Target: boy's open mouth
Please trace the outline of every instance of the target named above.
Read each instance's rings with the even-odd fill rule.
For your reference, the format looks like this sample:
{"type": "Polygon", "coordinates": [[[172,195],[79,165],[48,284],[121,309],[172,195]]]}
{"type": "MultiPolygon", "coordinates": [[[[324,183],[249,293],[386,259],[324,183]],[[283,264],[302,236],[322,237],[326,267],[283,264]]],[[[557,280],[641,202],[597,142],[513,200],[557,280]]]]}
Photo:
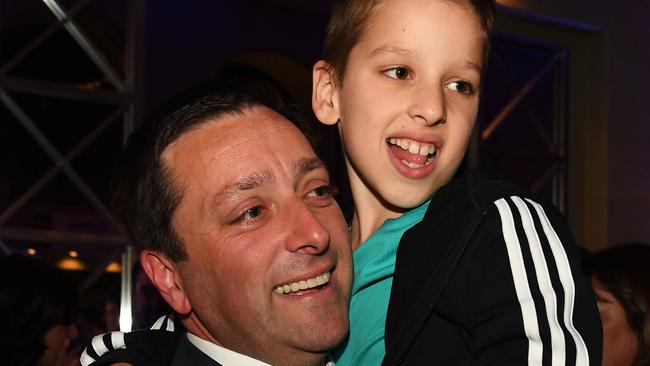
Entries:
{"type": "Polygon", "coordinates": [[[324,287],[330,280],[330,270],[315,277],[281,285],[274,288],[273,292],[280,294],[288,294],[311,289],[317,290],[324,287]]]}
{"type": "Polygon", "coordinates": [[[435,159],[437,152],[435,145],[428,143],[422,143],[410,139],[398,138],[389,138],[387,141],[394,154],[401,160],[401,162],[410,168],[421,168],[430,164],[435,159]]]}

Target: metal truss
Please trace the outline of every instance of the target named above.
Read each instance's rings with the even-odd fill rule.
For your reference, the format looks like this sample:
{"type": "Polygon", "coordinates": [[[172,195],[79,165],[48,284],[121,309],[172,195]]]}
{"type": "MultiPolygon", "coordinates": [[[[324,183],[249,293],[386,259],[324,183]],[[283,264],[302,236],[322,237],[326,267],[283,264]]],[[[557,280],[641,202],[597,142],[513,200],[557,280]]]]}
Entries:
{"type": "MultiPolygon", "coordinates": [[[[566,139],[565,135],[567,119],[566,99],[567,95],[566,83],[567,77],[567,51],[559,51],[554,53],[549,62],[542,66],[522,85],[517,85],[503,61],[497,52],[491,52],[491,62],[494,62],[501,81],[505,85],[513,97],[501,108],[499,113],[480,131],[479,144],[489,141],[497,129],[509,128],[503,123],[519,105],[523,108],[528,119],[518,121],[514,123],[526,123],[530,125],[544,146],[548,157],[548,166],[546,170],[542,170],[534,183],[529,188],[535,192],[550,181],[552,185],[552,202],[563,212],[565,208],[565,198],[567,161],[566,152],[566,139]],[[539,116],[526,98],[531,90],[546,76],[553,72],[553,114],[552,129],[550,133],[545,129],[539,116]]],[[[472,157],[473,161],[478,161],[477,157],[472,157]]],[[[476,154],[477,150],[470,150],[476,154]]]]}
{"type": "MultiPolygon", "coordinates": [[[[71,161],[82,154],[90,144],[99,138],[107,129],[120,121],[123,125],[124,140],[141,121],[143,113],[144,24],[146,0],[127,1],[124,56],[124,78],[120,75],[108,61],[102,52],[84,32],[73,18],[93,0],[81,0],[66,11],[57,0],[42,0],[43,4],[54,14],[57,20],[12,57],[9,61],[0,66],[0,101],[53,162],[51,168],[5,209],[0,214],[0,249],[9,255],[10,249],[2,239],[20,239],[34,241],[62,240],[79,241],[89,245],[98,244],[116,245],[116,255],[124,250],[122,269],[122,310],[130,313],[132,250],[125,236],[70,233],[30,229],[7,228],[3,225],[22,208],[58,174],[64,174],[77,191],[100,213],[107,223],[119,233],[123,233],[122,227],[111,214],[104,204],[71,165],[71,161]],[[63,83],[14,77],[7,75],[38,47],[48,41],[55,32],[62,28],[69,34],[112,86],[113,90],[93,90],[63,83]],[[29,110],[25,110],[11,95],[15,92],[34,95],[114,106],[114,110],[105,120],[98,122],[93,130],[66,153],[59,151],[29,116],[29,110]]],[[[104,270],[104,266],[100,266],[81,287],[88,287],[104,270]]],[[[106,264],[113,259],[107,257],[106,264]]]]}

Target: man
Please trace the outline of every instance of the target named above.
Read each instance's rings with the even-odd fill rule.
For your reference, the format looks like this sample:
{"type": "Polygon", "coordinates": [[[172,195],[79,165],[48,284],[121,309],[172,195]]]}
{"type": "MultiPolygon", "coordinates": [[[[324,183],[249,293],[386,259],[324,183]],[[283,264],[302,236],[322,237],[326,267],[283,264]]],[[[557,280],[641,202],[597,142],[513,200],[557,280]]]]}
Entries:
{"type": "MultiPolygon", "coordinates": [[[[257,94],[244,87],[231,88],[227,86],[182,105],[131,138],[119,165],[113,197],[114,208],[140,252],[140,260],[144,270],[164,299],[180,317],[187,334],[175,351],[172,365],[325,365],[329,351],[346,336],[348,329],[347,307],[351,285],[352,261],[346,224],[331,192],[327,170],[299,129],[287,120],[296,118],[280,102],[257,94]]],[[[82,364],[93,362],[94,351],[82,355],[82,364]]],[[[97,339],[91,348],[102,349],[97,339]]]]}

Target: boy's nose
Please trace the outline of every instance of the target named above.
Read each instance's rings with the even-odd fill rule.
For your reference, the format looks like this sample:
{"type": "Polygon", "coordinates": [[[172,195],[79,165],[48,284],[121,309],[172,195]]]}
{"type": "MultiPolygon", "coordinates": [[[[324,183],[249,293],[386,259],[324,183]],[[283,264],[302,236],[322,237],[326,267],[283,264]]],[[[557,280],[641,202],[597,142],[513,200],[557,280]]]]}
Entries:
{"type": "Polygon", "coordinates": [[[329,246],[330,239],[328,230],[319,220],[309,206],[301,202],[290,209],[284,221],[288,231],[286,239],[286,246],[288,251],[295,252],[300,251],[305,253],[317,255],[326,251],[329,246]]]}
{"type": "Polygon", "coordinates": [[[421,121],[427,126],[433,126],[438,124],[442,124],[446,122],[446,113],[445,98],[443,90],[441,88],[433,87],[421,87],[416,90],[412,103],[409,109],[409,114],[413,119],[421,121]]]}

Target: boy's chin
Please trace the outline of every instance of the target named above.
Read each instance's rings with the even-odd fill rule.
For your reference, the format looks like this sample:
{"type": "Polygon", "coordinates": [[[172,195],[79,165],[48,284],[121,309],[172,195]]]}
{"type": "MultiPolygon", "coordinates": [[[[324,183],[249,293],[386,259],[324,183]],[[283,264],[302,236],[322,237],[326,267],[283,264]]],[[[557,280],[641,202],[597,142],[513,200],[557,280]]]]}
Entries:
{"type": "Polygon", "coordinates": [[[432,197],[436,190],[428,188],[430,189],[420,190],[409,189],[404,192],[388,192],[383,196],[385,201],[393,210],[398,212],[403,211],[407,211],[413,208],[420,206],[432,197]]]}

